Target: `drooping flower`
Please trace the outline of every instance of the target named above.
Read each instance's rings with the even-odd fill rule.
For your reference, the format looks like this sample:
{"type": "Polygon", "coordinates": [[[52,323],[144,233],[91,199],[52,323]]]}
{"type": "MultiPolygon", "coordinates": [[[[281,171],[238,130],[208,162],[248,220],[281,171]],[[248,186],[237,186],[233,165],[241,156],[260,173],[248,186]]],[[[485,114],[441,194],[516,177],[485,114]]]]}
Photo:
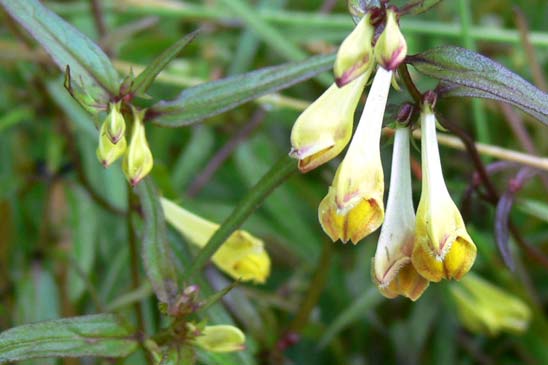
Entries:
{"type": "Polygon", "coordinates": [[[413,206],[410,167],[409,142],[410,133],[408,128],[397,128],[395,134],[390,183],[385,219],[380,234],[375,255],[372,264],[372,276],[381,293],[388,298],[393,298],[399,295],[405,296],[414,301],[418,299],[429,285],[428,281],[419,275],[411,263],[411,256],[413,249],[415,225],[415,214],[413,206]]]}
{"type": "Polygon", "coordinates": [[[123,155],[127,147],[126,137],[122,135],[120,139],[115,143],[112,142],[106,130],[107,128],[107,123],[103,122],[100,129],[98,146],[96,152],[97,157],[100,162],[105,168],[109,166],[120,157],[123,155]]]}
{"type": "MultiPolygon", "coordinates": [[[[270,273],[270,259],[267,253],[264,249],[264,245],[262,241],[243,230],[237,230],[227,239],[212,257],[213,263],[223,271],[235,279],[246,281],[252,281],[258,283],[264,283],[270,273]]],[[[161,197],[161,202],[167,222],[169,223],[191,243],[200,247],[205,246],[209,240],[218,229],[219,225],[204,219],[186,210],[167,199],[161,197]]]]}
{"type": "Polygon", "coordinates": [[[345,39],[339,48],[334,65],[334,74],[337,85],[341,87],[352,81],[364,73],[370,73],[374,65],[374,60],[372,42],[374,34],[374,28],[370,23],[370,14],[365,14],[351,33],[345,39]]]}
{"type": "Polygon", "coordinates": [[[153,166],[153,157],[146,138],[145,127],[143,121],[145,110],[140,111],[134,108],[133,111],[134,118],[133,123],[129,146],[123,160],[122,169],[125,176],[129,183],[134,186],[140,182],[151,170],[153,166]]]}
{"type": "Polygon", "coordinates": [[[468,330],[478,333],[484,333],[493,336],[497,335],[501,332],[506,332],[518,334],[523,332],[527,329],[531,316],[531,312],[528,306],[521,300],[517,297],[505,291],[473,273],[470,273],[458,283],[453,283],[450,288],[452,296],[455,301],[459,318],[462,323],[468,330]]]}
{"type": "Polygon", "coordinates": [[[392,73],[380,67],[375,76],[360,120],[345,157],[339,166],[327,195],[320,204],[318,213],[320,222],[324,230],[334,242],[339,239],[346,243],[349,239],[355,244],[378,228],[382,223],[384,216],[383,194],[384,190],[384,178],[380,155],[380,141],[383,117],[391,81],[392,73]]]}
{"type": "Polygon", "coordinates": [[[201,330],[188,322],[189,331],[198,333],[192,340],[193,344],[207,351],[219,353],[222,353],[238,351],[245,349],[245,334],[238,328],[231,325],[218,325],[206,326],[201,330]]]}
{"type": "Polygon", "coordinates": [[[351,137],[355,110],[369,76],[370,72],[366,73],[341,88],[333,84],[299,116],[292,129],[291,136],[291,147],[290,156],[299,160],[298,165],[301,172],[307,172],[329,161],[338,155],[346,146],[351,137]]]}
{"type": "Polygon", "coordinates": [[[424,105],[421,115],[421,132],[422,190],[420,202],[417,211],[415,242],[412,255],[412,263],[420,275],[431,281],[437,282],[443,279],[461,279],[470,269],[474,262],[476,255],[476,247],[467,231],[460,213],[450,196],[444,181],[442,170],[436,134],[436,118],[430,106],[424,105]]]}

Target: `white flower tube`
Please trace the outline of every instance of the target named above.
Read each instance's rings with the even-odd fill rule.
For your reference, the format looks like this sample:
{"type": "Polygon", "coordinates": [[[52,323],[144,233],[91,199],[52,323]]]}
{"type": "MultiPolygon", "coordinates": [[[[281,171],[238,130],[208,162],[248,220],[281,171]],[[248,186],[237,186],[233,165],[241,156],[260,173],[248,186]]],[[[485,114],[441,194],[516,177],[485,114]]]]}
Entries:
{"type": "Polygon", "coordinates": [[[382,294],[389,298],[403,295],[413,300],[417,300],[428,286],[429,282],[419,275],[411,264],[411,256],[414,242],[415,222],[415,215],[412,198],[412,189],[410,163],[409,143],[410,133],[408,128],[397,128],[395,134],[392,162],[390,184],[385,219],[381,231],[372,267],[372,277],[382,294]]]}

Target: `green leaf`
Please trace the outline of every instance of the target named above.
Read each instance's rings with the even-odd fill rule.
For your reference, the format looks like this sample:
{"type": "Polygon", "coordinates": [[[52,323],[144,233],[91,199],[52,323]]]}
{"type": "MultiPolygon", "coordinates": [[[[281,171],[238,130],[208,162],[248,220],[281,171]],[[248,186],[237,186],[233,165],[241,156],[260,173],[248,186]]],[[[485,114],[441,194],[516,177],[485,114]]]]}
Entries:
{"type": "Polygon", "coordinates": [[[160,125],[170,127],[177,127],[191,124],[234,108],[246,102],[291,86],[316,75],[330,68],[334,60],[334,55],[324,55],[313,57],[304,61],[265,68],[244,74],[206,83],[184,90],[177,99],[169,102],[161,102],[152,108],[149,115],[154,118],[153,122],[160,125]]]}
{"type": "Polygon", "coordinates": [[[517,107],[536,118],[543,123],[548,125],[548,94],[540,90],[516,74],[490,59],[472,51],[463,48],[452,46],[444,46],[429,50],[423,53],[408,57],[407,62],[412,64],[418,71],[426,75],[437,79],[442,82],[439,89],[440,95],[445,97],[456,96],[478,97],[492,99],[508,103],[517,107]]]}
{"type": "Polygon", "coordinates": [[[143,70],[134,81],[130,89],[131,92],[139,96],[143,96],[159,74],[179,52],[189,44],[198,34],[200,30],[197,30],[187,35],[167,49],[143,70]]]}
{"type": "Polygon", "coordinates": [[[11,0],[0,0],[0,3],[8,13],[30,33],[44,48],[63,72],[69,65],[72,77],[87,94],[98,103],[105,103],[111,95],[118,93],[118,75],[108,57],[95,43],[64,20],[41,4],[38,0],[15,1],[11,0]]]}
{"type": "Polygon", "coordinates": [[[156,295],[160,301],[168,305],[168,312],[171,312],[176,301],[179,290],[177,282],[177,273],[172,258],[171,248],[167,241],[166,228],[163,211],[158,200],[158,195],[155,186],[150,178],[146,178],[137,185],[136,191],[140,199],[144,218],[144,230],[142,246],[142,254],[146,272],[156,295]]]}
{"type": "Polygon", "coordinates": [[[132,329],[125,325],[119,318],[111,314],[100,314],[40,322],[15,327],[0,334],[0,363],[36,358],[51,357],[79,357],[86,356],[109,357],[126,357],[137,349],[138,342],[132,329]]]}

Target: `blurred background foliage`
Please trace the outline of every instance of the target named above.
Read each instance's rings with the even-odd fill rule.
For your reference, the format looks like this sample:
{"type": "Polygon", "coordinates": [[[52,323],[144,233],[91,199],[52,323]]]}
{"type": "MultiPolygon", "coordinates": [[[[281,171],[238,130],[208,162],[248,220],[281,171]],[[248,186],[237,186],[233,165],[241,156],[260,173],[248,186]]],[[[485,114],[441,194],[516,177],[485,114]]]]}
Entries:
{"type": "MultiPolygon", "coordinates": [[[[494,243],[495,210],[474,187],[474,168],[465,152],[441,147],[446,180],[455,201],[462,203],[464,218],[480,253],[472,271],[525,302],[534,314],[525,333],[472,333],[460,323],[448,281],[434,285],[415,304],[406,299],[385,300],[370,280],[370,265],[379,233],[373,234],[356,246],[328,242],[317,221],[317,207],[334,175],[336,161],[305,175],[295,175],[274,192],[243,227],[264,240],[273,260],[273,273],[265,285],[242,284],[208,312],[209,323],[237,323],[247,335],[247,350],[235,355],[203,356],[202,361],[212,364],[548,364],[548,221],[547,180],[536,176],[520,188],[512,216],[528,246],[510,243],[517,268],[512,272],[506,268],[494,243]]],[[[137,322],[132,304],[140,303],[145,333],[154,334],[162,324],[155,298],[141,271],[139,283],[132,282],[131,260],[139,254],[129,250],[126,219],[118,213],[127,208],[127,187],[119,168],[104,170],[95,158],[97,132],[90,116],[64,91],[60,75],[40,48],[27,46],[14,24],[1,13],[0,48],[0,330],[34,321],[107,311],[120,311],[137,322]]],[[[149,92],[154,100],[174,98],[182,89],[197,83],[334,50],[354,25],[343,1],[227,0],[184,1],[164,0],[44,1],[46,5],[102,46],[121,73],[137,72],[173,43],[200,26],[204,31],[158,78],[149,92]],[[99,5],[99,17],[93,15],[92,4],[99,5]]],[[[221,222],[274,162],[289,151],[289,129],[304,106],[321,94],[331,77],[330,73],[186,128],[170,129],[149,126],[148,137],[155,159],[152,175],[164,195],[212,221],[221,222]]],[[[548,61],[548,2],[541,0],[444,1],[427,13],[401,20],[411,55],[444,44],[463,45],[490,57],[544,89],[548,61]]],[[[438,110],[480,142],[546,157],[548,129],[500,103],[453,99],[440,102],[438,110]]],[[[517,167],[507,162],[490,170],[499,193],[510,188],[517,167]]],[[[224,287],[230,281],[211,266],[197,282],[205,293],[224,287]]],[[[169,235],[179,266],[189,265],[192,249],[172,230],[169,235]]],[[[36,360],[34,364],[109,363],[101,360],[36,360]]],[[[419,154],[413,150],[415,203],[419,195],[419,154]]],[[[413,73],[421,92],[435,86],[435,82],[413,73]]],[[[118,363],[146,364],[141,351],[118,363]]],[[[389,137],[383,139],[383,161],[389,165],[391,150],[389,137]]],[[[394,93],[389,103],[397,104],[408,96],[394,93]]],[[[486,156],[483,163],[490,164],[497,161],[486,156]]]]}

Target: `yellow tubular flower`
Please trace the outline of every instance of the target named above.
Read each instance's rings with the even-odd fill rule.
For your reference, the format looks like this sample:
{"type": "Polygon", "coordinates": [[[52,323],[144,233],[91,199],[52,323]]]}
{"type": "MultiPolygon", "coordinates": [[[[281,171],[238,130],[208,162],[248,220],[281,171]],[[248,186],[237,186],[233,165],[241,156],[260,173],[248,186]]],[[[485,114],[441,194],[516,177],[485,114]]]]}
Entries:
{"type": "Polygon", "coordinates": [[[239,328],[229,325],[217,325],[207,326],[202,330],[197,330],[195,326],[189,323],[187,325],[190,331],[200,333],[191,341],[197,346],[207,351],[221,353],[240,351],[245,349],[245,335],[239,328]]]}
{"type": "MultiPolygon", "coordinates": [[[[235,279],[246,281],[252,281],[256,283],[264,283],[270,274],[270,259],[267,253],[264,249],[264,245],[262,241],[243,230],[237,230],[227,239],[212,257],[213,263],[220,269],[235,279]]],[[[199,247],[204,247],[219,227],[219,225],[195,215],[172,202],[162,197],[161,202],[167,222],[169,223],[191,243],[199,247]]]]}
{"type": "Polygon", "coordinates": [[[419,275],[411,263],[411,256],[413,248],[415,225],[415,216],[412,198],[412,192],[410,168],[409,143],[410,132],[408,128],[400,128],[396,130],[393,152],[390,185],[385,218],[381,231],[372,267],[372,276],[381,293],[388,298],[393,298],[400,294],[416,301],[428,286],[429,282],[419,275]]]}
{"type": "Polygon", "coordinates": [[[105,168],[109,166],[120,157],[125,152],[127,147],[126,137],[122,135],[115,145],[109,137],[106,131],[108,123],[104,122],[101,127],[99,134],[99,141],[98,146],[96,152],[97,157],[100,162],[105,168]]]}
{"type": "Polygon", "coordinates": [[[392,72],[379,67],[376,74],[356,131],[345,157],[339,167],[327,195],[320,204],[318,213],[320,222],[324,230],[334,242],[339,239],[345,243],[350,240],[355,244],[374,231],[382,224],[384,213],[383,195],[384,189],[384,180],[380,154],[380,141],[383,117],[391,81],[392,72]]]}
{"type": "Polygon", "coordinates": [[[344,87],[340,88],[333,84],[299,116],[292,129],[291,136],[291,143],[292,147],[289,156],[298,159],[298,167],[301,172],[307,172],[329,161],[338,155],[346,146],[351,137],[355,110],[370,74],[368,71],[344,87]]]}
{"type": "Polygon", "coordinates": [[[125,176],[129,183],[134,186],[140,182],[151,170],[153,166],[153,157],[146,138],[145,127],[143,123],[143,119],[145,111],[139,111],[133,108],[134,119],[129,146],[123,160],[122,169],[125,176]]]}
{"type": "Polygon", "coordinates": [[[345,39],[339,48],[334,65],[334,73],[337,84],[340,88],[358,77],[362,74],[371,70],[374,66],[374,60],[372,42],[374,34],[374,28],[370,23],[370,15],[368,12],[360,21],[351,33],[345,39]]]}
{"type": "Polygon", "coordinates": [[[395,70],[405,59],[407,52],[407,44],[405,39],[399,28],[396,12],[392,9],[388,9],[386,17],[386,25],[375,45],[374,52],[376,60],[382,67],[388,70],[395,70]]]}
{"type": "Polygon", "coordinates": [[[476,255],[476,247],[466,230],[461,214],[451,198],[444,182],[441,165],[436,134],[436,120],[434,114],[429,106],[425,106],[421,114],[421,144],[422,166],[422,191],[417,213],[415,246],[412,255],[412,262],[419,274],[431,281],[437,282],[443,279],[459,279],[469,271],[474,262],[476,255]]]}
{"type": "Polygon", "coordinates": [[[457,307],[457,312],[460,320],[465,327],[472,332],[483,333],[493,336],[497,335],[501,332],[507,332],[516,334],[523,333],[528,327],[531,316],[531,312],[528,306],[519,298],[495,286],[489,282],[474,274],[470,273],[459,282],[451,285],[450,290],[457,307]]]}

